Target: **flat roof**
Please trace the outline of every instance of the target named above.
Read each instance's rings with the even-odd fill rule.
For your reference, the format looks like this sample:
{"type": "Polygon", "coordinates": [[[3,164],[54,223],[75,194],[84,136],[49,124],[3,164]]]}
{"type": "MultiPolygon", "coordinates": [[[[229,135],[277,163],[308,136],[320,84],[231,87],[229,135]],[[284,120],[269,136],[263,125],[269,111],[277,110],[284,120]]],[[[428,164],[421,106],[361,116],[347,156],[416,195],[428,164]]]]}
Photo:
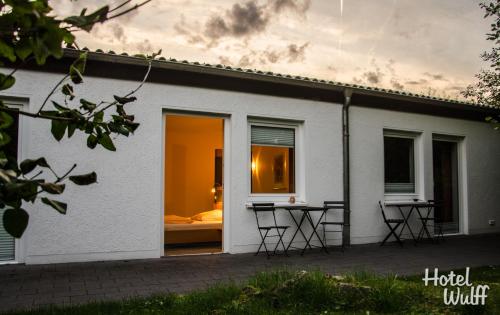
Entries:
{"type": "MultiPolygon", "coordinates": [[[[152,69],[147,81],[159,83],[252,93],[314,100],[341,104],[345,101],[343,94],[345,89],[352,89],[351,106],[358,106],[465,119],[484,121],[486,117],[500,114],[500,109],[461,101],[445,99],[413,93],[364,86],[270,72],[232,67],[219,64],[215,65],[161,58],[152,62],[152,69]]],[[[88,59],[85,75],[130,80],[142,80],[145,73],[148,61],[141,57],[124,54],[117,54],[98,50],[94,52],[88,51],[88,59]]],[[[65,49],[63,59],[49,59],[43,67],[30,64],[23,68],[31,70],[66,73],[70,64],[79,55],[80,51],[73,49],[65,49]]]]}

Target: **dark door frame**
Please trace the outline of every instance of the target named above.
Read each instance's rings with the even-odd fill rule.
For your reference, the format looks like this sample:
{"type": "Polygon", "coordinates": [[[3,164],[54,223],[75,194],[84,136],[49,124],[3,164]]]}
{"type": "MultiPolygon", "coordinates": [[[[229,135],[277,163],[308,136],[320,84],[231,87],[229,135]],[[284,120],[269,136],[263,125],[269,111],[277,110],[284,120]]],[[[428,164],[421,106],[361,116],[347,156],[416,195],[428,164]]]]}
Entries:
{"type": "Polygon", "coordinates": [[[463,136],[432,133],[432,143],[431,147],[432,153],[432,184],[433,182],[432,194],[434,199],[434,152],[433,147],[434,141],[450,142],[455,143],[456,147],[457,163],[457,192],[456,200],[458,203],[458,231],[455,233],[450,233],[451,235],[456,234],[469,234],[468,214],[467,199],[467,184],[465,150],[465,137],[463,136]]]}

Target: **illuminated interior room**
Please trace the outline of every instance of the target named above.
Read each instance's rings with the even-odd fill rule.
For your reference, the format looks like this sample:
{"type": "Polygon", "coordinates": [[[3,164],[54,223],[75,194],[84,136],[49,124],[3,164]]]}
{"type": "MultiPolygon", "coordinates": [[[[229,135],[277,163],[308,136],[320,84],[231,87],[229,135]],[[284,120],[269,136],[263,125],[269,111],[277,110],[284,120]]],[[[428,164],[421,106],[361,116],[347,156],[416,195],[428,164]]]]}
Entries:
{"type": "Polygon", "coordinates": [[[164,240],[165,256],[178,255],[218,253],[222,251],[223,205],[223,119],[197,116],[167,115],[166,120],[165,153],[165,179],[164,224],[164,240]]]}
{"type": "Polygon", "coordinates": [[[295,144],[294,129],[288,128],[280,128],[261,126],[252,126],[251,131],[251,194],[291,194],[295,193],[295,144]]]}

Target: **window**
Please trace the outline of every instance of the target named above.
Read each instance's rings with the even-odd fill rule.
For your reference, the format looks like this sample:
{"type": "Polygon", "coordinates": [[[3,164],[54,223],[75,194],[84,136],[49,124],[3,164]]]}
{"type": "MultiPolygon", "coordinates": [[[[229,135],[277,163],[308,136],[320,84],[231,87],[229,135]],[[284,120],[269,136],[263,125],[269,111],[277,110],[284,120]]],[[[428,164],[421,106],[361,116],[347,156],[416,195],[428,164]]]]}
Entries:
{"type": "Polygon", "coordinates": [[[251,125],[251,194],[290,194],[295,193],[295,128],[275,127],[256,125],[251,125]]]}
{"type": "Polygon", "coordinates": [[[385,181],[385,193],[415,193],[415,183],[414,138],[389,135],[385,134],[384,137],[384,159],[385,181]]]}
{"type": "MultiPolygon", "coordinates": [[[[18,154],[19,130],[19,113],[8,113],[14,119],[13,123],[9,127],[4,130],[11,138],[11,141],[2,148],[7,158],[9,164],[17,163],[18,154]]],[[[4,228],[2,223],[0,223],[0,262],[7,261],[15,261],[15,248],[16,244],[15,240],[4,228]]],[[[5,209],[3,206],[0,210],[0,217],[4,217],[3,216],[5,209]]],[[[7,103],[10,107],[14,107],[7,103]]]]}

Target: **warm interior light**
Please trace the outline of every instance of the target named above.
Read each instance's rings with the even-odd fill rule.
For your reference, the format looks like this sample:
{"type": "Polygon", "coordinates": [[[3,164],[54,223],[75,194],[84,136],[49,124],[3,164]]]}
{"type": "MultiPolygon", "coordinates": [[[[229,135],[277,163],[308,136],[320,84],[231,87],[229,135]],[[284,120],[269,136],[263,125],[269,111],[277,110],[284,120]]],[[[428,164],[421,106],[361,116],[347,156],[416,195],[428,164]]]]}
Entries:
{"type": "Polygon", "coordinates": [[[211,190],[211,193],[215,193],[216,191],[215,187],[214,186],[211,190]]]}
{"type": "Polygon", "coordinates": [[[254,161],[252,161],[251,165],[252,171],[256,171],[256,162],[254,161]]]}

